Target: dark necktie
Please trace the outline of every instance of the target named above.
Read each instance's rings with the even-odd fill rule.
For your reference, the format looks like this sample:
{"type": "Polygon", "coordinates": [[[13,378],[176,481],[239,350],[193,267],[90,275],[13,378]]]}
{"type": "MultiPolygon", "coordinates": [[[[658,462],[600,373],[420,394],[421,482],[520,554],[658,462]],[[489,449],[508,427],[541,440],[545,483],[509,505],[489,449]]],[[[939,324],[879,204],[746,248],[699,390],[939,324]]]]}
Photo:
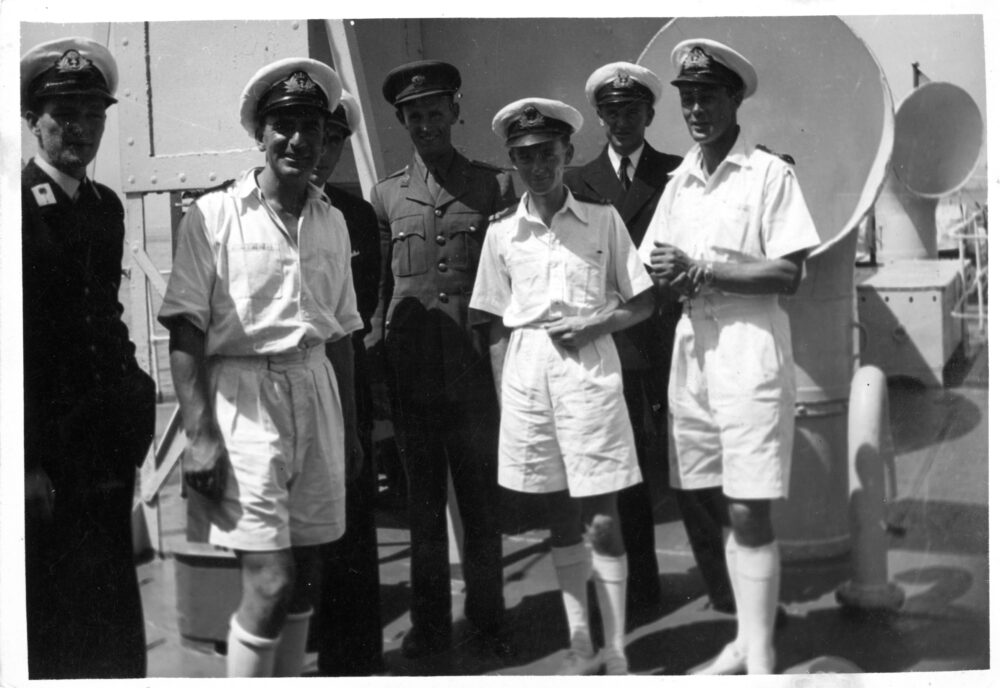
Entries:
{"type": "Polygon", "coordinates": [[[618,176],[623,189],[626,191],[629,189],[631,182],[627,173],[628,167],[631,160],[627,157],[623,157],[620,164],[618,176]]]}

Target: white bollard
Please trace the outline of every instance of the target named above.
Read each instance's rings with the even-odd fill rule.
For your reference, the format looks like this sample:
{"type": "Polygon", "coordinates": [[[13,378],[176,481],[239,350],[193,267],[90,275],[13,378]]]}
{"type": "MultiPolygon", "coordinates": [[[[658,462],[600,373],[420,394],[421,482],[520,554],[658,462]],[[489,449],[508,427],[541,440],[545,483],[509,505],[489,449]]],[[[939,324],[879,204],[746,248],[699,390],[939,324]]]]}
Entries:
{"type": "Polygon", "coordinates": [[[837,602],[846,607],[868,610],[897,610],[903,605],[904,595],[900,588],[888,580],[887,545],[888,536],[885,526],[885,514],[887,501],[886,472],[893,450],[888,410],[888,396],[885,376],[878,367],[864,365],[855,374],[852,381],[848,418],[848,459],[850,463],[850,495],[849,502],[851,541],[851,580],[839,587],[836,594],[837,602]]]}

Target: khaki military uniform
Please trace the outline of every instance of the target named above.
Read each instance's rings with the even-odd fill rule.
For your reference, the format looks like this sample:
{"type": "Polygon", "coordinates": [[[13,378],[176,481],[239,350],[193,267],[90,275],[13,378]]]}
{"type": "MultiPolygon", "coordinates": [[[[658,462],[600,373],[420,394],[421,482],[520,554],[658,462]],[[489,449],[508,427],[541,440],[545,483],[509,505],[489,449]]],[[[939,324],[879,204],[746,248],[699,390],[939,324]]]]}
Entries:
{"type": "Polygon", "coordinates": [[[485,333],[475,329],[469,321],[468,307],[489,216],[515,203],[511,177],[500,169],[470,160],[455,152],[446,168],[433,177],[417,154],[409,166],[376,184],[371,200],[379,221],[383,264],[380,297],[383,305],[382,340],[397,441],[408,479],[412,546],[413,627],[430,636],[450,634],[451,600],[446,522],[447,476],[451,472],[464,528],[464,576],[466,584],[466,617],[485,631],[496,630],[503,612],[501,550],[496,511],[497,479],[496,459],[498,412],[485,333]]]}

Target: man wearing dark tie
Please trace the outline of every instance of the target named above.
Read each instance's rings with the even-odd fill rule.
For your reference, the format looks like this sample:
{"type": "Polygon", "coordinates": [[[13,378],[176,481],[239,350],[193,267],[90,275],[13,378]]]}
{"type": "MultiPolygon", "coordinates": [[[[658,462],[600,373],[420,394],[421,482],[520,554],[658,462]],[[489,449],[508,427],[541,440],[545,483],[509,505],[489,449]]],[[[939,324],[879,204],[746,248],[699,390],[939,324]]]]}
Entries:
{"type": "MultiPolygon", "coordinates": [[[[614,62],[596,69],[584,86],[589,103],[596,109],[607,138],[607,144],[593,161],[566,173],[566,184],[575,192],[609,200],[622,217],[636,246],[641,243],[668,179],[683,158],[659,152],[645,140],[645,132],[655,116],[655,106],[662,89],[660,80],[651,70],[629,62],[614,62]]],[[[665,397],[673,332],[680,313],[675,304],[663,304],[658,315],[614,335],[623,367],[625,396],[638,450],[640,467],[647,481],[619,492],[618,503],[629,565],[628,604],[631,613],[655,606],[659,600],[659,581],[655,545],[652,503],[648,481],[650,462],[644,444],[647,408],[655,421],[664,418],[666,407],[665,397]]],[[[732,598],[720,543],[721,532],[703,503],[713,495],[676,493],[695,558],[707,585],[712,606],[732,611],[732,598]]]]}

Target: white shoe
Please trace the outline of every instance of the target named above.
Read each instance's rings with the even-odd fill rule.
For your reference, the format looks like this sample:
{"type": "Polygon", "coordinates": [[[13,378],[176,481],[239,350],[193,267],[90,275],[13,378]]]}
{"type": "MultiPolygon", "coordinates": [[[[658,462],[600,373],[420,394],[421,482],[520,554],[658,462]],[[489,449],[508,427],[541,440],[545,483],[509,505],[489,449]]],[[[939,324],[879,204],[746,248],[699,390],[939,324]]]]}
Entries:
{"type": "Polygon", "coordinates": [[[605,671],[605,675],[612,676],[621,676],[628,675],[628,662],[623,652],[607,648],[603,649],[603,656],[605,671]]]}
{"type": "Polygon", "coordinates": [[[690,669],[686,673],[690,675],[730,675],[742,673],[746,673],[747,667],[747,661],[745,653],[732,642],[725,646],[717,656],[706,662],[690,669]]]}
{"type": "Polygon", "coordinates": [[[595,652],[590,655],[584,654],[577,650],[571,648],[567,653],[556,675],[565,676],[572,676],[595,675],[599,672],[604,663],[602,653],[600,652],[595,652]]]}

